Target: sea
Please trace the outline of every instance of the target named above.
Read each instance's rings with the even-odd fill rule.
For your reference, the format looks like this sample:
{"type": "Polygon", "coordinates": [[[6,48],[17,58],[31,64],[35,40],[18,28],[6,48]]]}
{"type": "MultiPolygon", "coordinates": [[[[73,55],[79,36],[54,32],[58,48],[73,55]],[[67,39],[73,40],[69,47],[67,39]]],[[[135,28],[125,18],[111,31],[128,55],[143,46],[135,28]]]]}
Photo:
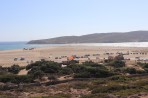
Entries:
{"type": "Polygon", "coordinates": [[[37,48],[44,47],[57,46],[61,46],[72,45],[76,45],[91,46],[106,46],[121,47],[148,47],[148,42],[130,42],[116,43],[89,43],[77,44],[79,43],[75,44],[27,44],[27,42],[0,42],[0,50],[13,50],[27,48],[37,48]]]}
{"type": "Polygon", "coordinates": [[[0,51],[5,50],[14,50],[26,48],[38,48],[52,46],[59,46],[61,45],[51,44],[27,44],[27,42],[0,42],[0,51]]]}

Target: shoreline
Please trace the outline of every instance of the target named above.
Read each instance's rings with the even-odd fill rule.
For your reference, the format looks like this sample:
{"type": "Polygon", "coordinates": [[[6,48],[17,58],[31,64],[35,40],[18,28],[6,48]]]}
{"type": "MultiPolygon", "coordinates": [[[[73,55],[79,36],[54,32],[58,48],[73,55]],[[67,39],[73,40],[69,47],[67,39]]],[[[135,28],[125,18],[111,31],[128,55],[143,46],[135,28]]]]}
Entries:
{"type": "MultiPolygon", "coordinates": [[[[68,59],[66,58],[61,58],[61,56],[65,56],[69,57],[73,55],[75,55],[80,56],[80,57],[85,55],[88,54],[90,55],[90,59],[92,60],[96,60],[96,58],[102,59],[107,58],[109,57],[107,56],[115,56],[117,52],[128,53],[126,52],[134,53],[138,53],[140,54],[135,54],[125,55],[125,58],[129,58],[132,60],[133,60],[137,57],[139,57],[143,59],[147,59],[148,58],[148,48],[144,47],[126,47],[102,46],[92,46],[74,45],[67,45],[65,46],[53,46],[45,47],[35,48],[32,50],[22,50],[24,49],[10,50],[0,51],[0,66],[12,66],[13,64],[17,64],[21,66],[25,66],[31,62],[32,61],[34,62],[42,59],[55,61],[58,62],[66,61],[68,59]],[[147,55],[143,55],[139,53],[146,53],[147,55]],[[99,54],[99,56],[92,56],[95,54],[99,54]],[[110,53],[110,55],[106,55],[105,53],[110,53]],[[22,58],[25,60],[20,60],[22,58]],[[57,58],[59,59],[56,59],[57,58]]],[[[85,58],[80,58],[81,61],[89,60],[85,58]]]]}
{"type": "Polygon", "coordinates": [[[83,47],[81,46],[86,47],[95,47],[106,48],[104,47],[109,48],[107,47],[115,48],[143,48],[144,50],[144,48],[148,49],[148,47],[137,47],[129,46],[131,47],[127,46],[108,46],[102,45],[104,46],[94,45],[80,44],[64,44],[66,45],[61,45],[57,46],[59,45],[55,46],[50,46],[36,47],[24,48],[26,47],[18,49],[10,49],[6,50],[8,49],[4,50],[0,50],[0,52],[4,52],[7,51],[5,52],[19,51],[25,49],[23,48],[28,49],[32,48],[39,49],[43,49],[55,47],[66,47],[70,46],[71,47],[77,47],[78,46],[83,47]]]}
{"type": "Polygon", "coordinates": [[[123,47],[127,48],[125,47],[130,48],[148,48],[148,42],[129,42],[113,43],[80,43],[64,44],[26,44],[26,42],[22,44],[22,42],[18,43],[20,42],[14,43],[16,42],[9,42],[7,45],[7,42],[3,42],[5,43],[0,44],[1,45],[0,50],[1,51],[7,51],[20,50],[24,48],[44,48],[58,46],[90,46],[95,47],[93,46],[104,47],[121,47],[125,48],[123,47]]]}

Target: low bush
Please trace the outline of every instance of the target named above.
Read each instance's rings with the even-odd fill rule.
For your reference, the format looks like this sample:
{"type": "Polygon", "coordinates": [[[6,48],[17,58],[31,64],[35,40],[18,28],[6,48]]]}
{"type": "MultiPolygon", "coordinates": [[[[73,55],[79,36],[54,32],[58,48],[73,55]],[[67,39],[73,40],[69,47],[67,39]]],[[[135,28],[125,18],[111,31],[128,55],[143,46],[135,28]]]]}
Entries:
{"type": "MultiPolygon", "coordinates": [[[[127,90],[122,90],[114,92],[113,94],[115,95],[122,96],[119,98],[126,98],[131,95],[137,94],[143,91],[142,89],[125,89],[127,90]]],[[[140,98],[138,97],[129,97],[132,98],[140,98]]]]}
{"type": "Polygon", "coordinates": [[[71,69],[73,69],[71,70],[75,73],[80,73],[86,71],[86,66],[79,64],[76,64],[72,65],[66,66],[71,69]]]}
{"type": "Polygon", "coordinates": [[[4,75],[0,76],[0,82],[7,83],[7,82],[16,83],[28,83],[33,82],[33,78],[31,76],[27,75],[21,75],[21,76],[10,74],[8,75],[4,75]]]}
{"type": "Polygon", "coordinates": [[[144,68],[148,68],[148,63],[144,63],[138,62],[137,64],[144,68]]]}
{"type": "Polygon", "coordinates": [[[122,75],[115,75],[117,76],[113,76],[109,78],[110,80],[114,81],[125,82],[131,80],[132,80],[132,79],[122,75]]]}
{"type": "Polygon", "coordinates": [[[92,94],[101,93],[111,93],[115,91],[124,90],[130,88],[128,86],[122,85],[117,85],[115,84],[113,85],[101,86],[96,88],[92,90],[92,94]]]}
{"type": "Polygon", "coordinates": [[[131,74],[136,74],[137,72],[138,71],[134,68],[127,68],[126,67],[125,72],[131,74]]]}
{"type": "Polygon", "coordinates": [[[88,72],[82,72],[80,73],[76,73],[74,76],[74,78],[91,78],[91,74],[88,72]]]}
{"type": "Polygon", "coordinates": [[[87,61],[83,63],[82,64],[82,65],[87,66],[98,68],[102,69],[106,69],[105,66],[104,66],[101,64],[95,63],[91,61],[87,61]]]}
{"type": "Polygon", "coordinates": [[[8,68],[8,72],[15,74],[18,74],[21,69],[22,68],[18,65],[14,65],[8,68]]]}
{"type": "Polygon", "coordinates": [[[93,86],[94,85],[98,85],[105,84],[108,82],[106,81],[108,80],[104,79],[99,80],[101,79],[92,81],[93,86]]]}
{"type": "Polygon", "coordinates": [[[112,66],[116,68],[125,67],[125,62],[120,60],[117,60],[113,61],[106,65],[112,66]]]}
{"type": "Polygon", "coordinates": [[[63,68],[58,72],[63,75],[68,75],[73,74],[73,70],[71,68],[65,67],[63,68]]]}

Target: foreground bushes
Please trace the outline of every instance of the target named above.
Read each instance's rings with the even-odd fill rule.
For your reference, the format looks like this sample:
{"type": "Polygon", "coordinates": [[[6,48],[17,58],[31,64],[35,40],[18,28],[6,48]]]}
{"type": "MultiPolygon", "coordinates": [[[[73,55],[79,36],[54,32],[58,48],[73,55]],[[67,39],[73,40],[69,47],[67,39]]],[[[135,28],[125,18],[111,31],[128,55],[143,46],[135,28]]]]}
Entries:
{"type": "MultiPolygon", "coordinates": [[[[44,72],[45,73],[57,73],[60,72],[58,71],[62,69],[61,68],[60,64],[53,61],[38,61],[36,62],[31,64],[27,66],[26,65],[26,70],[40,70],[44,72]]],[[[31,74],[31,71],[30,72],[31,74]]]]}
{"type": "Polygon", "coordinates": [[[120,60],[116,60],[114,61],[113,61],[107,64],[109,66],[115,67],[116,68],[125,67],[125,62],[120,60]]]}
{"type": "Polygon", "coordinates": [[[132,80],[132,78],[129,78],[125,76],[121,75],[115,75],[117,76],[113,76],[109,78],[109,80],[114,81],[123,82],[132,80]]]}
{"type": "Polygon", "coordinates": [[[109,85],[107,86],[102,86],[101,88],[101,86],[98,88],[96,88],[92,90],[92,94],[101,93],[110,93],[116,91],[122,90],[129,89],[129,87],[124,85],[109,85]]]}
{"type": "Polygon", "coordinates": [[[144,70],[138,70],[134,68],[126,68],[122,71],[124,71],[124,73],[135,74],[145,74],[147,72],[144,70]]]}
{"type": "Polygon", "coordinates": [[[82,64],[71,64],[66,67],[62,68],[59,63],[58,63],[51,61],[38,61],[34,63],[27,66],[26,69],[29,70],[28,74],[34,76],[34,78],[39,78],[43,76],[48,74],[61,75],[73,75],[74,73],[74,78],[99,78],[108,77],[113,75],[113,73],[109,72],[109,70],[104,66],[100,64],[95,63],[90,61],[89,62],[85,62],[82,64]]]}
{"type": "Polygon", "coordinates": [[[108,77],[113,75],[115,74],[108,71],[109,70],[104,70],[96,68],[89,68],[84,71],[79,73],[77,73],[75,74],[74,78],[103,78],[108,77]]]}
{"type": "Polygon", "coordinates": [[[18,65],[14,65],[8,68],[8,72],[15,74],[18,74],[21,69],[22,68],[18,65]]]}
{"type": "Polygon", "coordinates": [[[74,72],[75,73],[74,78],[103,78],[108,77],[114,75],[114,73],[110,72],[106,67],[100,64],[94,63],[90,61],[91,62],[86,61],[88,62],[84,62],[84,63],[80,65],[80,64],[69,66],[74,72]]]}
{"type": "Polygon", "coordinates": [[[12,65],[11,67],[4,67],[0,66],[0,70],[1,76],[3,74],[7,74],[12,73],[13,74],[17,74],[21,71],[19,70],[25,69],[25,67],[21,67],[18,65],[14,65],[16,64],[12,65]]]}
{"type": "Polygon", "coordinates": [[[33,82],[33,77],[28,75],[22,75],[20,76],[16,75],[11,74],[7,75],[4,75],[0,76],[0,82],[7,83],[7,82],[16,83],[29,83],[33,82]]]}

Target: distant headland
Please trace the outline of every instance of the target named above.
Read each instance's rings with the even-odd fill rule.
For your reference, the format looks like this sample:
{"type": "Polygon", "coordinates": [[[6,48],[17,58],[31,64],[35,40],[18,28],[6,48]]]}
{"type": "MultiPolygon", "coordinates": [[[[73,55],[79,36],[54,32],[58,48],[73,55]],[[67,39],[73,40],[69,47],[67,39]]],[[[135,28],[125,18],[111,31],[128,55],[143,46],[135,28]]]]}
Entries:
{"type": "Polygon", "coordinates": [[[120,32],[104,33],[97,33],[85,35],[79,36],[65,36],[53,38],[48,39],[34,40],[28,42],[28,44],[65,44],[80,43],[113,43],[128,42],[148,42],[148,31],[133,31],[129,32],[120,32]]]}

